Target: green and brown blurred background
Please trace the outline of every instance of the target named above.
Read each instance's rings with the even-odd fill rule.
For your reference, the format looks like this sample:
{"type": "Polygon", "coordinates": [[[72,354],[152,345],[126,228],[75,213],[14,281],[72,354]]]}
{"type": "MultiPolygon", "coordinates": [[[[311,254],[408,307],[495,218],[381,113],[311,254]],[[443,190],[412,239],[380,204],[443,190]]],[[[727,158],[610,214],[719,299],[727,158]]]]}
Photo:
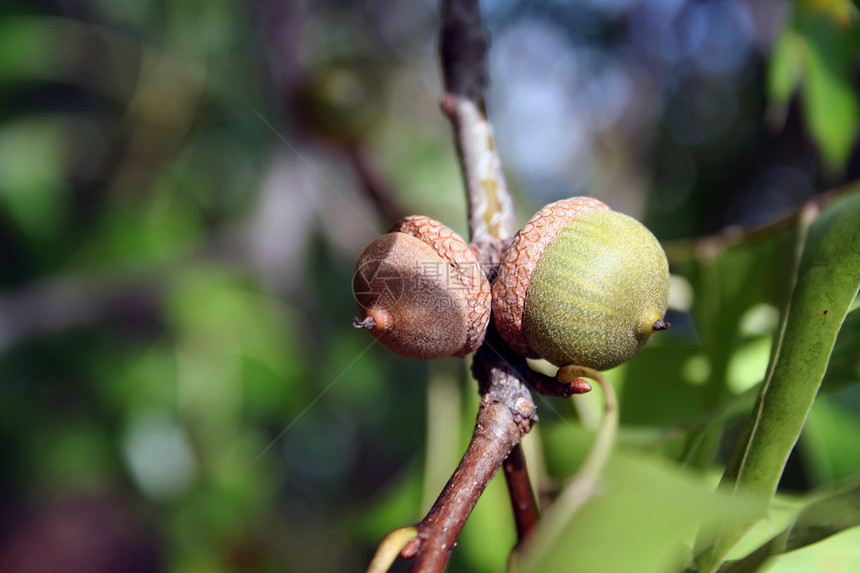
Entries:
{"type": "MultiPolygon", "coordinates": [[[[441,91],[436,50],[437,7],[432,1],[12,0],[0,5],[0,572],[361,572],[386,531],[419,520],[455,466],[473,425],[477,394],[460,360],[417,363],[393,356],[353,327],[352,268],[362,247],[402,214],[426,213],[466,235],[465,201],[450,128],[438,108],[441,91]]],[[[485,17],[490,36],[488,107],[521,222],[550,200],[589,193],[646,222],[663,242],[703,235],[734,225],[755,226],[788,214],[818,194],[860,175],[857,137],[857,18],[852,2],[629,0],[485,2],[485,17]]],[[[789,467],[786,489],[801,492],[860,472],[860,392],[848,382],[811,420],[816,432],[789,467]]],[[[682,385],[659,398],[628,395],[621,421],[644,438],[713,407],[699,396],[710,366],[698,356],[698,333],[687,315],[678,314],[671,344],[683,346],[682,385]]],[[[464,532],[451,571],[501,571],[515,536],[503,484],[493,483],[464,532]]],[[[539,404],[548,475],[565,476],[576,467],[565,451],[588,446],[575,429],[589,424],[567,402],[547,399],[539,404]]],[[[730,374],[736,395],[758,382],[767,359],[775,309],[756,308],[730,374]]],[[[679,358],[657,344],[649,365],[679,358]]]]}

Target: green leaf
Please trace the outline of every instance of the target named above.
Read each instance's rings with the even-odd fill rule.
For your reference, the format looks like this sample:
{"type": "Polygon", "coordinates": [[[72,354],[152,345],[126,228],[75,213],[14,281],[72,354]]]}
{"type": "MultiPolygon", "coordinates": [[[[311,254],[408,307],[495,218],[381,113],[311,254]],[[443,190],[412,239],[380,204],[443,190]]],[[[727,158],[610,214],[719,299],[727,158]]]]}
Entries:
{"type": "Polygon", "coordinates": [[[860,311],[854,310],[849,313],[844,322],[832,354],[825,379],[822,383],[822,387],[832,391],[855,383],[860,382],[860,354],[857,350],[860,346],[860,311]]]}
{"type": "Polygon", "coordinates": [[[729,234],[702,241],[667,245],[666,250],[674,270],[688,279],[696,296],[692,311],[703,348],[712,366],[708,387],[710,402],[706,406],[714,407],[728,396],[722,393],[726,385],[727,368],[731,355],[746,341],[740,323],[749,310],[762,304],[778,308],[784,307],[790,295],[791,275],[795,265],[797,237],[797,227],[791,219],[779,223],[756,232],[739,237],[729,234]]]}
{"type": "Polygon", "coordinates": [[[720,573],[752,573],[759,570],[769,558],[813,544],[850,528],[860,526],[860,484],[848,490],[826,496],[806,506],[786,529],[744,558],[727,563],[719,569],[720,573]]]}
{"type": "Polygon", "coordinates": [[[51,21],[44,18],[15,17],[6,15],[0,27],[0,81],[4,82],[25,80],[37,77],[51,77],[51,72],[56,66],[55,41],[57,37],[57,29],[45,23],[51,21]]]}
{"type": "MultiPolygon", "coordinates": [[[[820,386],[839,330],[860,286],[860,193],[856,192],[839,197],[818,214],[816,205],[806,208],[799,219],[800,237],[806,235],[800,262],[797,268],[794,291],[774,346],[770,366],[747,426],[723,477],[722,486],[732,491],[752,492],[761,500],[762,515],[776,488],[789,455],[799,436],[820,386]]],[[[753,522],[739,519],[724,525],[719,532],[716,545],[702,556],[700,562],[703,571],[713,571],[753,522]]]]}
{"type": "Polygon", "coordinates": [[[803,453],[805,474],[820,485],[840,482],[860,473],[860,418],[840,402],[838,396],[819,396],[812,409],[799,443],[803,453]]]}
{"type": "Polygon", "coordinates": [[[667,338],[655,341],[645,350],[627,364],[624,373],[624,386],[621,392],[620,417],[621,423],[625,425],[645,425],[666,426],[683,422],[698,414],[702,414],[701,386],[690,382],[687,378],[688,364],[697,357],[704,358],[705,377],[709,368],[707,359],[702,357],[700,348],[694,345],[667,338]],[[658,377],[653,374],[659,372],[658,377]]]}
{"type": "MultiPolygon", "coordinates": [[[[750,338],[741,328],[742,322],[751,310],[764,307],[772,309],[784,308],[791,293],[792,272],[796,265],[797,224],[793,220],[786,220],[757,232],[742,235],[728,234],[701,241],[668,245],[666,250],[674,270],[688,279],[696,296],[692,311],[704,355],[702,359],[709,367],[709,374],[700,395],[698,411],[713,411],[733,397],[729,384],[729,368],[733,356],[750,338]]],[[[710,425],[690,434],[685,458],[695,467],[710,468],[719,443],[722,425],[710,425]]],[[[763,379],[766,372],[762,369],[759,379],[763,379]]]]}
{"type": "Polygon", "coordinates": [[[767,563],[768,573],[806,573],[823,571],[827,573],[856,573],[857,563],[860,563],[860,528],[852,528],[832,536],[822,541],[806,547],[798,551],[794,551],[777,556],[767,563]]]}
{"type": "Polygon", "coordinates": [[[299,324],[289,307],[273,298],[260,293],[248,276],[226,267],[200,265],[189,267],[176,276],[166,300],[166,317],[175,345],[177,369],[176,390],[179,397],[180,412],[198,422],[212,425],[211,442],[233,436],[245,414],[276,418],[286,411],[295,415],[303,405],[296,397],[306,389],[299,385],[305,360],[302,355],[302,343],[290,326],[299,324]]]}
{"type": "Polygon", "coordinates": [[[796,19],[798,30],[806,42],[806,62],[805,66],[803,104],[807,126],[820,149],[829,168],[836,169],[844,166],[853,147],[860,118],[860,107],[854,85],[855,60],[858,43],[858,26],[848,18],[840,18],[831,13],[822,11],[816,7],[805,7],[802,3],[796,19]]]}
{"type": "Polygon", "coordinates": [[[803,39],[790,27],[786,27],[775,43],[771,53],[767,76],[768,95],[771,102],[781,105],[787,105],[793,93],[800,83],[803,75],[803,39]]]}
{"type": "Polygon", "coordinates": [[[389,480],[381,490],[380,495],[367,501],[359,510],[352,513],[347,521],[347,526],[354,535],[366,542],[376,544],[386,534],[399,525],[413,523],[420,518],[421,505],[422,473],[419,464],[412,463],[403,468],[400,472],[389,480]]]}
{"type": "Polygon", "coordinates": [[[58,206],[65,196],[67,184],[63,180],[67,159],[63,132],[56,122],[29,119],[0,125],[0,210],[8,210],[16,224],[29,236],[37,240],[53,239],[64,222],[58,206]]]}
{"type": "Polygon", "coordinates": [[[767,86],[770,103],[775,106],[777,114],[784,117],[785,109],[797,87],[802,84],[801,100],[806,127],[830,169],[837,170],[844,167],[854,146],[860,121],[860,106],[854,80],[856,54],[860,37],[856,7],[846,0],[833,0],[826,2],[795,1],[792,15],[773,46],[767,72],[767,86]]]}
{"type": "MultiPolygon", "coordinates": [[[[685,541],[700,523],[734,514],[748,514],[750,507],[742,496],[730,497],[714,490],[705,480],[653,459],[616,452],[609,462],[594,498],[587,502],[570,520],[563,533],[564,542],[552,544],[544,554],[525,554],[519,570],[524,573],[542,571],[567,571],[575,569],[579,573],[604,573],[610,571],[660,572],[680,569],[689,553],[685,541]]],[[[539,528],[534,538],[539,538],[542,532],[539,528]]]]}
{"type": "Polygon", "coordinates": [[[790,530],[786,544],[786,551],[792,551],[819,541],[844,530],[853,527],[860,526],[860,486],[856,486],[850,490],[818,501],[803,510],[790,530]]]}

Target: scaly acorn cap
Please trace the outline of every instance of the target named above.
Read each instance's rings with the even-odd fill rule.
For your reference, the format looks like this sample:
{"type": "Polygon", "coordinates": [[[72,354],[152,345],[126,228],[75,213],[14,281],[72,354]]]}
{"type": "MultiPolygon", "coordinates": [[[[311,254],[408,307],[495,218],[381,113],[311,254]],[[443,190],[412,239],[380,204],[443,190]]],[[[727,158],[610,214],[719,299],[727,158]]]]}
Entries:
{"type": "Polygon", "coordinates": [[[447,356],[464,356],[475,350],[484,340],[491,310],[491,290],[476,255],[459,235],[439,222],[426,216],[411,216],[393,225],[386,234],[371,242],[359,258],[353,281],[353,290],[360,316],[354,323],[356,327],[365,328],[389,349],[405,357],[416,359],[429,359],[447,356]]]}
{"type": "Polygon", "coordinates": [[[609,210],[609,207],[599,200],[589,197],[574,197],[549,204],[536,213],[515,236],[501,263],[497,277],[492,287],[494,321],[501,336],[519,354],[532,358],[538,358],[538,354],[528,344],[523,327],[523,316],[525,311],[526,295],[539,259],[550,242],[569,221],[582,214],[596,209],[609,210]]]}

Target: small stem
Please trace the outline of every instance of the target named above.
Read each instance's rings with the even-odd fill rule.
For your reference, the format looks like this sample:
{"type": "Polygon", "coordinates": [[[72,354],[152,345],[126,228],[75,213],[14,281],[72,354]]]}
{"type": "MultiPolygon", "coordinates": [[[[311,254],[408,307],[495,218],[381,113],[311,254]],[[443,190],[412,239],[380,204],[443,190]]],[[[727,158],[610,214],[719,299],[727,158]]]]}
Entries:
{"type": "Polygon", "coordinates": [[[361,187],[373,203],[381,216],[386,220],[386,226],[404,217],[405,213],[398,202],[390,184],[376,168],[368,156],[366,150],[359,146],[353,146],[348,149],[349,158],[361,182],[361,187]]]}
{"type": "Polygon", "coordinates": [[[366,316],[363,320],[356,317],[353,318],[353,327],[357,329],[366,329],[372,331],[376,329],[376,322],[372,316],[366,316]]]}
{"type": "Polygon", "coordinates": [[[379,545],[376,553],[368,568],[366,573],[384,573],[388,571],[400,553],[411,541],[417,537],[418,532],[414,525],[397,529],[391,532],[383,538],[379,545]]]}
{"type": "Polygon", "coordinates": [[[729,248],[756,238],[771,235],[778,229],[794,225],[808,208],[822,209],[840,197],[854,191],[855,187],[853,182],[817,196],[792,213],[783,218],[761,226],[748,228],[733,226],[727,228],[715,234],[698,238],[672,241],[663,244],[664,249],[671,264],[683,263],[695,259],[701,258],[701,254],[705,252],[714,257],[729,248]]]}
{"type": "Polygon", "coordinates": [[[513,509],[518,539],[518,545],[524,541],[536,527],[539,517],[539,512],[532,488],[521,444],[516,444],[504,462],[503,467],[513,509]]]}
{"type": "Polygon", "coordinates": [[[544,395],[568,398],[576,394],[584,394],[589,392],[593,389],[590,384],[582,378],[574,376],[569,380],[562,380],[548,376],[530,369],[526,363],[522,372],[526,380],[533,390],[538,393],[544,395]]]}
{"type": "Polygon", "coordinates": [[[580,469],[553,506],[568,518],[591,496],[598,478],[610,455],[617,431],[618,423],[618,407],[617,398],[611,385],[605,377],[598,371],[580,366],[582,375],[598,382],[604,394],[604,412],[594,445],[580,469]]]}
{"type": "Polygon", "coordinates": [[[572,517],[594,494],[598,479],[609,458],[616,436],[618,424],[618,402],[612,386],[600,372],[586,367],[578,367],[578,375],[587,377],[598,382],[604,394],[604,414],[600,424],[594,445],[577,473],[544,515],[539,533],[525,549],[529,554],[540,555],[559,540],[572,517]]]}

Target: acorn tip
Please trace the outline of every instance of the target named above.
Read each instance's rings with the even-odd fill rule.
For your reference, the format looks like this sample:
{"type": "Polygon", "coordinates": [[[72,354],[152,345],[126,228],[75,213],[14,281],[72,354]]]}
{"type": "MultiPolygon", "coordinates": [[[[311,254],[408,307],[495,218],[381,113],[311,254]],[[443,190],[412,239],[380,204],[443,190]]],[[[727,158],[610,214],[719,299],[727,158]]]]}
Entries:
{"type": "Polygon", "coordinates": [[[376,323],[372,316],[367,316],[364,320],[357,317],[354,317],[352,324],[354,328],[359,329],[363,329],[361,328],[373,331],[376,327],[376,323]]]}

